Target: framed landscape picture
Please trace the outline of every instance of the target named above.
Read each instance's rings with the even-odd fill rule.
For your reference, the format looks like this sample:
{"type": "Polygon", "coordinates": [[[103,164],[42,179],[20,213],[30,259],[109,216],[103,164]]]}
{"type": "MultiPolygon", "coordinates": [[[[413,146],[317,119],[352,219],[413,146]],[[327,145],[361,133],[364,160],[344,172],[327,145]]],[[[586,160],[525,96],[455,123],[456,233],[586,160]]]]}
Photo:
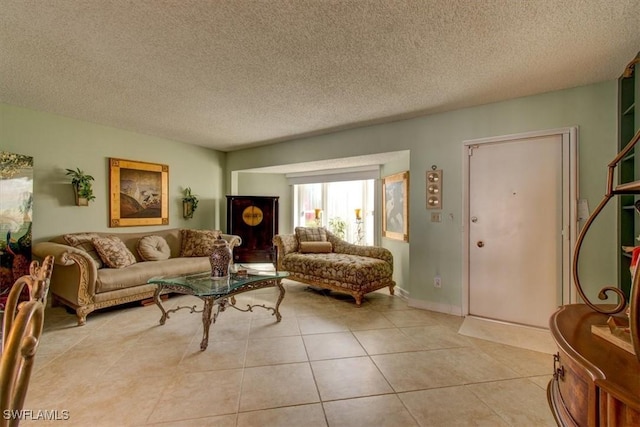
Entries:
{"type": "Polygon", "coordinates": [[[110,208],[109,227],[141,226],[150,225],[168,225],[168,181],[169,169],[168,165],[158,164],[114,158],[109,158],[110,208]]]}
{"type": "Polygon", "coordinates": [[[383,223],[383,236],[390,238],[407,242],[409,241],[409,231],[408,227],[409,217],[409,171],[398,173],[384,178],[383,183],[383,213],[382,217],[383,223]]]}
{"type": "MultiPolygon", "coordinates": [[[[32,223],[33,201],[33,157],[10,152],[0,151],[0,317],[5,306],[8,295],[16,280],[20,277],[29,274],[32,257],[32,223]]],[[[21,301],[30,299],[26,286],[20,297],[21,301]]]]}

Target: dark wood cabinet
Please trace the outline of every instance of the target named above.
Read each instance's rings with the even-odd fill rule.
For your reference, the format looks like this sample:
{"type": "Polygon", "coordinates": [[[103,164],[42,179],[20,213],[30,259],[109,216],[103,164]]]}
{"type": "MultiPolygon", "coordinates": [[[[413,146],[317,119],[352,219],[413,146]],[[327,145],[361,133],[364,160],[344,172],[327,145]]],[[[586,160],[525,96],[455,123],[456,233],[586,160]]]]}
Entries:
{"type": "Polygon", "coordinates": [[[250,263],[275,262],[275,249],[272,241],[274,236],[278,233],[278,197],[266,196],[235,196],[227,195],[227,233],[237,235],[242,238],[242,245],[234,247],[233,254],[234,262],[240,263],[245,262],[250,263]]]}

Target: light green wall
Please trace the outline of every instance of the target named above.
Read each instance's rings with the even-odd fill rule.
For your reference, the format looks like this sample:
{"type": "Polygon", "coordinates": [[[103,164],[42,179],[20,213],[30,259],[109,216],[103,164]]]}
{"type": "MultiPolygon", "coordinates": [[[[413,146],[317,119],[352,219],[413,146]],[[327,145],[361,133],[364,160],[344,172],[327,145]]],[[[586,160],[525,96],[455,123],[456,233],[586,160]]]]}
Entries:
{"type": "MultiPolygon", "coordinates": [[[[108,157],[169,164],[170,227],[225,228],[225,194],[231,194],[231,174],[236,171],[261,167],[404,150],[410,150],[409,168],[411,176],[409,256],[395,255],[401,276],[399,286],[408,291],[412,299],[427,302],[442,309],[459,307],[462,293],[462,146],[463,140],[579,125],[579,196],[587,200],[593,210],[605,191],[606,165],[616,154],[616,136],[617,83],[610,81],[597,84],[387,124],[366,127],[223,154],[217,151],[21,108],[0,104],[0,149],[34,156],[34,240],[40,240],[69,231],[123,231],[152,230],[156,227],[108,228],[108,157]],[[424,174],[434,163],[444,170],[443,223],[431,223],[424,205],[425,187],[424,174]],[[76,207],[64,169],[79,167],[96,178],[94,189],[97,199],[87,207],[76,207]],[[188,185],[202,200],[193,220],[183,220],[181,214],[181,190],[188,185]],[[442,275],[442,289],[433,289],[432,279],[435,274],[442,275]]],[[[602,285],[616,283],[616,231],[615,206],[606,208],[588,235],[584,248],[581,275],[591,297],[602,285]]],[[[279,177],[260,186],[255,181],[248,186],[256,195],[272,193],[278,180],[281,212],[290,212],[290,194],[279,177]]],[[[287,219],[283,216],[281,226],[286,227],[287,219]]]]}
{"type": "Polygon", "coordinates": [[[275,196],[279,197],[278,204],[279,213],[278,224],[278,229],[280,233],[290,233],[293,229],[292,206],[293,201],[291,196],[292,190],[284,174],[250,173],[238,173],[238,193],[233,195],[256,196],[275,196]]]}
{"type": "MultiPolygon", "coordinates": [[[[381,237],[381,245],[392,252],[394,259],[394,272],[393,277],[397,287],[409,293],[408,287],[410,283],[410,250],[412,239],[411,233],[408,242],[401,241],[384,237],[381,237]]],[[[410,153],[407,151],[394,161],[383,164],[381,168],[381,176],[384,177],[410,170],[410,153]]],[[[412,183],[415,179],[421,178],[409,175],[409,191],[410,195],[412,183]]],[[[380,197],[379,203],[378,212],[382,212],[382,197],[380,197]]],[[[411,228],[411,216],[409,219],[409,225],[411,228]]],[[[381,187],[380,194],[382,193],[382,185],[381,187]]],[[[412,205],[409,205],[410,210],[412,205]]]]}
{"type": "Polygon", "coordinates": [[[108,228],[109,199],[108,194],[108,157],[165,164],[169,165],[169,227],[211,229],[224,227],[224,164],[226,155],[222,152],[155,137],[94,124],[51,114],[0,104],[0,150],[34,156],[34,213],[33,234],[34,240],[45,240],[53,236],[68,232],[83,231],[103,231],[124,232],[168,228],[165,226],[108,228]],[[87,207],[78,207],[74,205],[73,191],[64,169],[78,167],[95,178],[94,187],[95,200],[87,207]],[[201,201],[192,220],[183,220],[181,200],[183,188],[189,186],[201,201]]]}
{"type": "MultiPolygon", "coordinates": [[[[579,189],[581,198],[587,199],[592,209],[598,204],[605,190],[606,165],[616,154],[617,85],[614,80],[602,83],[538,95],[381,125],[370,126],[266,146],[227,153],[227,177],[234,171],[285,164],[403,150],[410,150],[411,195],[410,200],[410,270],[408,283],[398,284],[410,293],[412,300],[425,301],[442,310],[460,308],[462,292],[462,180],[463,140],[574,126],[579,126],[579,189]],[[443,206],[443,222],[431,223],[425,205],[426,186],[423,174],[435,164],[444,171],[443,206]],[[431,283],[435,274],[442,276],[442,289],[434,289],[431,283]]],[[[593,296],[604,284],[616,283],[616,227],[615,208],[607,207],[587,236],[580,271],[589,295],[593,296]]]]}

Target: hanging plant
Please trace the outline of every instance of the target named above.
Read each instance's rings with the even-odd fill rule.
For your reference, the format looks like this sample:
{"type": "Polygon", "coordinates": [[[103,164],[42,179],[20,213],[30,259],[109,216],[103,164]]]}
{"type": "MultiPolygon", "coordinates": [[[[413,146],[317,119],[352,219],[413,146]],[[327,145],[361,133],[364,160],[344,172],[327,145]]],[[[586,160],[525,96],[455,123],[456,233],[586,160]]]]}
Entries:
{"type": "Polygon", "coordinates": [[[198,205],[198,199],[196,195],[192,194],[190,187],[184,188],[184,196],[182,200],[183,204],[183,217],[186,219],[191,219],[198,205]]]}
{"type": "Polygon", "coordinates": [[[92,182],[95,179],[90,175],[86,174],[77,167],[76,170],[70,169],[66,169],[66,175],[72,177],[71,183],[74,189],[77,206],[88,206],[88,202],[94,200],[95,198],[92,191],[92,182]]]}

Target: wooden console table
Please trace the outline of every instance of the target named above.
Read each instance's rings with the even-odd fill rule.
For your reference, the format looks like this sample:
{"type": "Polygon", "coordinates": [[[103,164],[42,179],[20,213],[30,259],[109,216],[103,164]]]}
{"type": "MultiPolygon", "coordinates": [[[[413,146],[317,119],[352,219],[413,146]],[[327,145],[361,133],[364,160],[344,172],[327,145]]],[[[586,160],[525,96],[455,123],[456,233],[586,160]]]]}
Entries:
{"type": "Polygon", "coordinates": [[[609,316],[594,311],[585,304],[573,304],[561,307],[550,319],[550,330],[559,350],[554,357],[554,377],[550,382],[547,390],[548,402],[559,426],[640,426],[640,363],[634,354],[624,350],[591,333],[591,325],[605,325],[609,316]]]}

